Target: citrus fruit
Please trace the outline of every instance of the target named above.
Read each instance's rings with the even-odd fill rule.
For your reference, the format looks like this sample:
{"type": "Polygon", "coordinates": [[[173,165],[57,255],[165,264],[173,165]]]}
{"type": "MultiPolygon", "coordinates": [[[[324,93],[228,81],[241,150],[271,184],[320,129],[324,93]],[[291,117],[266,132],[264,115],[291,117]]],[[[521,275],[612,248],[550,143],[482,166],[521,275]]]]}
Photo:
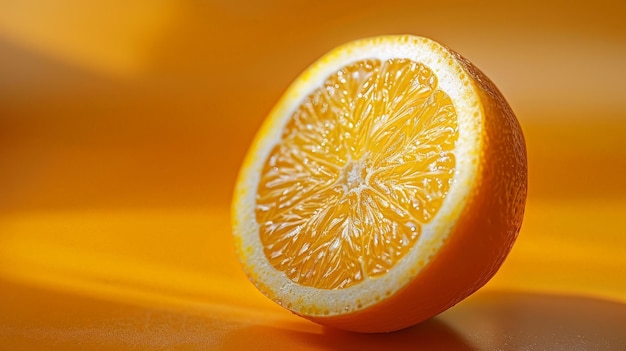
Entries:
{"type": "Polygon", "coordinates": [[[313,64],[291,85],[264,122],[254,140],[239,172],[232,207],[233,229],[238,255],[246,274],[262,293],[296,314],[325,325],[359,332],[385,332],[405,328],[431,317],[456,304],[486,283],[495,273],[512,247],[521,226],[527,191],[527,166],[525,144],[520,125],[505,99],[490,80],[463,57],[430,39],[413,36],[385,36],[355,41],[336,48],[313,64]]]}

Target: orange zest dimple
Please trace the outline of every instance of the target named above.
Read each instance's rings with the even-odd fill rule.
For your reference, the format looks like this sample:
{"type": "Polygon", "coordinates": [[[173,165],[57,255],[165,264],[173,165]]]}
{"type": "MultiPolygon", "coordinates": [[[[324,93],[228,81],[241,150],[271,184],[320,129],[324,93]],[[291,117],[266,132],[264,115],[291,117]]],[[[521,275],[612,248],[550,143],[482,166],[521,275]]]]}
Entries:
{"type": "Polygon", "coordinates": [[[294,82],[274,108],[259,131],[243,163],[236,186],[232,210],[235,240],[244,271],[262,293],[291,311],[319,323],[353,331],[370,332],[392,331],[413,325],[447,309],[481,287],[496,272],[512,246],[522,222],[527,182],[526,152],[521,129],[511,109],[490,80],[465,59],[430,39],[411,36],[387,36],[360,40],[335,49],[312,65],[294,82]]]}

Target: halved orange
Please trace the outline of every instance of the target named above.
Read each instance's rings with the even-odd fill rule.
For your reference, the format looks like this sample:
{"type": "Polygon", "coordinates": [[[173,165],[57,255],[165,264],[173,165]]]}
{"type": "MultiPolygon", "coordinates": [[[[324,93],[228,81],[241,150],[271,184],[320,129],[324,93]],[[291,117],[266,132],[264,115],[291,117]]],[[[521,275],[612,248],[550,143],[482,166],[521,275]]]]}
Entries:
{"type": "Polygon", "coordinates": [[[495,273],[510,250],[522,224],[527,188],[527,166],[525,144],[521,128],[507,102],[489,79],[464,58],[430,39],[412,36],[385,36],[355,41],[335,49],[314,63],[292,84],[264,122],[245,159],[237,181],[232,208],[233,229],[239,258],[247,275],[260,291],[290,311],[319,323],[352,331],[375,332],[398,330],[432,317],[457,303],[485,284],[495,273]]]}

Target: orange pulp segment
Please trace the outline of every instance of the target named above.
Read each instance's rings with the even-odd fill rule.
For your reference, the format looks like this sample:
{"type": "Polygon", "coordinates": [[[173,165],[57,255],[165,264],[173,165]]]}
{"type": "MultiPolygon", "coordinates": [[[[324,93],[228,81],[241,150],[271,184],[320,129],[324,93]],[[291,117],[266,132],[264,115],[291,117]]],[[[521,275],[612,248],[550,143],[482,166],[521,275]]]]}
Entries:
{"type": "Polygon", "coordinates": [[[370,60],[356,62],[341,68],[302,101],[284,129],[281,140],[273,149],[264,165],[258,191],[256,214],[265,255],[272,265],[298,284],[325,289],[344,288],[385,273],[412,248],[420,236],[422,225],[436,215],[447,193],[455,172],[455,157],[453,151],[458,135],[455,109],[446,93],[438,89],[436,75],[425,65],[406,59],[370,60]]]}

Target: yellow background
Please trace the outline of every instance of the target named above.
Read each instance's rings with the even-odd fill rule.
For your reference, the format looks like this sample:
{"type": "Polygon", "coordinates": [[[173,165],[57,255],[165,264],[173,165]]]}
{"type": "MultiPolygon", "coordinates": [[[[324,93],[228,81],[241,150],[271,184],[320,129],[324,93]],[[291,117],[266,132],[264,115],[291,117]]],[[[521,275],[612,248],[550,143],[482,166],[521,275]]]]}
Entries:
{"type": "MultiPolygon", "coordinates": [[[[518,301],[538,310],[553,304],[550,295],[572,296],[555,317],[558,324],[571,319],[561,312],[589,305],[583,297],[604,300],[619,317],[590,309],[618,327],[626,314],[626,137],[626,3],[622,1],[565,2],[434,1],[226,1],[159,0],[88,2],[84,1],[0,0],[0,339],[13,348],[143,349],[231,349],[252,347],[321,349],[401,346],[416,340],[439,349],[489,349],[516,340],[522,344],[532,339],[522,332],[531,325],[497,309],[513,305],[518,316],[525,314],[518,301]],[[257,128],[283,91],[304,68],[333,47],[355,38],[394,33],[425,35],[454,48],[482,69],[502,90],[523,126],[529,154],[529,196],[524,224],[516,246],[497,276],[475,297],[421,327],[388,338],[340,334],[299,319],[273,305],[248,283],[235,260],[230,236],[229,205],[237,169],[257,128]],[[517,336],[512,339],[494,337],[495,330],[517,336]]],[[[594,328],[593,323],[565,329],[574,336],[576,328],[594,328]]]]}

